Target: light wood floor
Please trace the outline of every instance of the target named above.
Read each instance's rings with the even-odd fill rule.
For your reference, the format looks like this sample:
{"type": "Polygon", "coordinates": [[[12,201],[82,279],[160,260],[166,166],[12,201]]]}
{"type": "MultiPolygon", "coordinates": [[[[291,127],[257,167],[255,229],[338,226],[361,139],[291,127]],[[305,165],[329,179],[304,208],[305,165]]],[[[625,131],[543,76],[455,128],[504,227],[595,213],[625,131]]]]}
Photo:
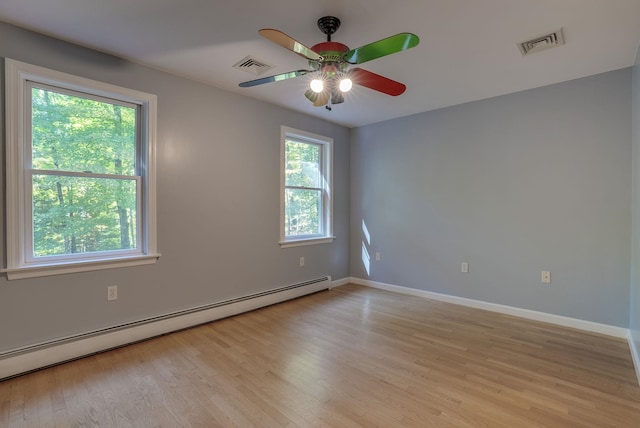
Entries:
{"type": "Polygon", "coordinates": [[[464,307],[349,285],[61,365],[0,383],[0,427],[319,427],[588,427],[640,427],[640,394],[626,341],[464,307]]]}

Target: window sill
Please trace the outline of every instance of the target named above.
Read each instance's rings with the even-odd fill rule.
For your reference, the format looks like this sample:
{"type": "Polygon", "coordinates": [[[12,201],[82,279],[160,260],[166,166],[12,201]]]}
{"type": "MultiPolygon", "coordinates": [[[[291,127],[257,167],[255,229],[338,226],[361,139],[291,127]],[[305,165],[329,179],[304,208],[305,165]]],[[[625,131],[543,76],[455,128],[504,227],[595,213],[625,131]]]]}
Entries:
{"type": "Polygon", "coordinates": [[[285,248],[303,246],[330,243],[334,241],[335,235],[330,237],[310,238],[294,240],[294,239],[279,242],[280,248],[285,248]]]}
{"type": "Polygon", "coordinates": [[[22,279],[47,276],[82,272],[135,266],[153,264],[157,261],[161,254],[150,254],[118,258],[80,261],[68,262],[55,264],[55,263],[4,269],[0,270],[0,272],[6,273],[8,280],[22,279]]]}

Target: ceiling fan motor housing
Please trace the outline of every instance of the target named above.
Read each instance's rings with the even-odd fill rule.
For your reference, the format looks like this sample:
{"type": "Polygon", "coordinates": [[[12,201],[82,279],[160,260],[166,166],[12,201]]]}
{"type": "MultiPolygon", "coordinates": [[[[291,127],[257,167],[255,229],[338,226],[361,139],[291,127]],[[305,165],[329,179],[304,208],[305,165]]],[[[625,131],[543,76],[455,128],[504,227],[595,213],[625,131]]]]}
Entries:
{"type": "Polygon", "coordinates": [[[309,61],[309,63],[314,69],[322,71],[329,66],[334,66],[340,71],[344,71],[348,65],[343,59],[345,53],[349,51],[349,47],[341,43],[335,42],[323,42],[313,46],[311,49],[323,57],[322,61],[309,61]]]}

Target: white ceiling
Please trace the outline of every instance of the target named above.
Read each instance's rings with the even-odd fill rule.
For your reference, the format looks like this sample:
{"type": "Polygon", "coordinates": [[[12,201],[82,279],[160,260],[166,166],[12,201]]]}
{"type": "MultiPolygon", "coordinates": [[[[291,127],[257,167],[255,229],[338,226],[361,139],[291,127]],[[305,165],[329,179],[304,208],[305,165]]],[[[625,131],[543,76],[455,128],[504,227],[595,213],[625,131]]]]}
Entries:
{"type": "Polygon", "coordinates": [[[1,0],[0,7],[1,20],[126,58],[237,93],[283,106],[352,127],[632,66],[640,39],[640,0],[157,0],[1,0]],[[362,87],[353,88],[342,105],[334,106],[333,111],[313,106],[303,95],[309,76],[248,88],[239,88],[238,83],[257,77],[231,66],[248,55],[274,66],[266,75],[308,68],[305,60],[258,35],[260,28],[279,29],[308,46],[324,41],[325,37],[316,26],[317,19],[326,15],[336,15],[343,23],[333,39],[354,48],[400,32],[414,32],[422,42],[415,48],[366,63],[360,67],[407,84],[407,93],[394,98],[362,87]],[[566,44],[525,57],[520,54],[517,43],[554,31],[563,28],[566,44]]]}

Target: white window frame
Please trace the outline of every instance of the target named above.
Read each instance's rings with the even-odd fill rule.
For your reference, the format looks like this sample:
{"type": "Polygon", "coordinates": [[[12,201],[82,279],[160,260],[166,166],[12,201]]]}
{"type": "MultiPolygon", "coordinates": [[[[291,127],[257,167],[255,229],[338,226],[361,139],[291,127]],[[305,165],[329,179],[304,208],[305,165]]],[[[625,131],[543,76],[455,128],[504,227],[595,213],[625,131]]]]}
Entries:
{"type": "Polygon", "coordinates": [[[288,127],[282,125],[281,129],[280,178],[280,248],[327,243],[332,242],[335,238],[333,232],[333,138],[327,137],[288,127]],[[286,185],[285,170],[286,142],[287,138],[301,142],[320,145],[321,149],[321,172],[323,181],[322,194],[322,201],[321,225],[322,234],[295,236],[285,236],[285,203],[286,185]]]}
{"type": "Polygon", "coordinates": [[[6,129],[6,214],[7,268],[0,270],[6,273],[8,280],[140,265],[155,263],[160,256],[157,252],[156,227],[156,175],[155,160],[157,96],[60,72],[6,58],[5,63],[6,129]],[[140,146],[137,159],[140,163],[138,183],[140,242],[137,249],[126,251],[83,253],[71,256],[34,258],[33,254],[30,174],[31,168],[31,105],[26,97],[30,96],[32,84],[50,86],[58,89],[77,92],[90,98],[106,98],[120,104],[138,105],[139,115],[140,146]]]}

